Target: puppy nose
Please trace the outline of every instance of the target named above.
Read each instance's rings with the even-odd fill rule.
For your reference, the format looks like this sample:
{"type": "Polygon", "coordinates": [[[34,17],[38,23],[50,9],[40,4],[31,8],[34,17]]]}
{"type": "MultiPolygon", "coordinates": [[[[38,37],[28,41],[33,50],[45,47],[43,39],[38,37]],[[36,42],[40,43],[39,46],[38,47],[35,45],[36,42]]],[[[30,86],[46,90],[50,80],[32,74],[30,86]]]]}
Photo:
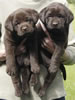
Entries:
{"type": "Polygon", "coordinates": [[[25,26],[23,27],[22,28],[23,31],[27,30],[27,27],[25,26]]]}
{"type": "Polygon", "coordinates": [[[52,26],[57,26],[59,24],[56,22],[51,23],[54,25],[52,26]]]}

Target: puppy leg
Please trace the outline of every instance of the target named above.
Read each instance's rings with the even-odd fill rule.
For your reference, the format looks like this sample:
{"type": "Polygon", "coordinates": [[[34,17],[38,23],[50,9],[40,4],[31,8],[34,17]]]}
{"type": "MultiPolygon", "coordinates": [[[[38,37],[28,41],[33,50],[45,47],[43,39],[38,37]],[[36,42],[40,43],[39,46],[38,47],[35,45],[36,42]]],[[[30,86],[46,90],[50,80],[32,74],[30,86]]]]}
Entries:
{"type": "Polygon", "coordinates": [[[27,66],[23,66],[21,73],[22,73],[22,90],[24,94],[28,94],[29,92],[29,78],[30,74],[29,67],[27,66]]]}
{"type": "Polygon", "coordinates": [[[40,88],[39,95],[40,96],[46,95],[45,94],[45,93],[47,89],[51,84],[55,77],[59,68],[60,68],[60,63],[61,57],[63,53],[64,50],[63,47],[56,46],[54,53],[52,56],[50,63],[50,65],[48,69],[49,72],[48,73],[47,77],[45,79],[44,85],[40,88]]]}
{"type": "Polygon", "coordinates": [[[49,72],[52,73],[52,74],[57,72],[60,67],[61,56],[62,56],[64,52],[64,47],[62,43],[61,45],[63,46],[58,45],[60,46],[56,45],[55,50],[51,58],[51,62],[49,68],[49,72]]]}
{"type": "Polygon", "coordinates": [[[51,78],[50,73],[48,73],[45,79],[44,85],[40,87],[39,91],[38,92],[39,96],[41,97],[45,95],[47,89],[50,84],[50,76],[51,78]]]}
{"type": "Polygon", "coordinates": [[[30,59],[31,67],[31,71],[34,73],[39,73],[40,72],[40,68],[37,62],[37,57],[36,59],[34,54],[30,54],[30,59]]]}
{"type": "Polygon", "coordinates": [[[30,64],[30,60],[29,55],[28,55],[24,57],[24,64],[25,66],[29,66],[30,64]]]}
{"type": "Polygon", "coordinates": [[[30,52],[29,50],[30,54],[30,59],[31,67],[31,71],[34,73],[39,73],[40,72],[40,68],[38,58],[38,48],[37,41],[37,37],[33,36],[35,37],[33,42],[33,39],[32,42],[32,46],[35,46],[33,47],[30,46],[30,52]]]}
{"type": "Polygon", "coordinates": [[[35,86],[33,85],[37,84],[38,80],[38,77],[37,79],[40,69],[40,68],[35,58],[32,54],[30,54],[30,58],[31,68],[32,74],[31,75],[30,82],[31,86],[35,86]]]}
{"type": "Polygon", "coordinates": [[[30,84],[31,86],[35,86],[37,84],[38,80],[38,75],[33,73],[32,72],[30,79],[30,84]]]}
{"type": "Polygon", "coordinates": [[[15,90],[15,95],[19,97],[22,96],[22,88],[21,83],[20,74],[19,71],[16,75],[12,76],[11,77],[15,90]]]}

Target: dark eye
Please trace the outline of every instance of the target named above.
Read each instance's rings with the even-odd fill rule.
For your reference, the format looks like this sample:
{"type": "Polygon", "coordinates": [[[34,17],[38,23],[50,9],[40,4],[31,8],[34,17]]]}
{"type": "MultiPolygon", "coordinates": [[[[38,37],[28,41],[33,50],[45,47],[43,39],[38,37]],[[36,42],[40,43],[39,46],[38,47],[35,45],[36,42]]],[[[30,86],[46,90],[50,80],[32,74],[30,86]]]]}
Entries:
{"type": "Polygon", "coordinates": [[[52,17],[53,16],[49,14],[48,17],[52,17]]]}
{"type": "Polygon", "coordinates": [[[56,16],[59,16],[57,17],[64,18],[64,16],[60,14],[56,16]]]}
{"type": "Polygon", "coordinates": [[[31,22],[32,22],[32,19],[29,18],[28,21],[31,22]]]}
{"type": "Polygon", "coordinates": [[[27,21],[31,22],[32,20],[32,19],[27,17],[25,21],[27,21]]]}
{"type": "Polygon", "coordinates": [[[18,25],[19,23],[19,21],[15,21],[15,25],[18,25]]]}

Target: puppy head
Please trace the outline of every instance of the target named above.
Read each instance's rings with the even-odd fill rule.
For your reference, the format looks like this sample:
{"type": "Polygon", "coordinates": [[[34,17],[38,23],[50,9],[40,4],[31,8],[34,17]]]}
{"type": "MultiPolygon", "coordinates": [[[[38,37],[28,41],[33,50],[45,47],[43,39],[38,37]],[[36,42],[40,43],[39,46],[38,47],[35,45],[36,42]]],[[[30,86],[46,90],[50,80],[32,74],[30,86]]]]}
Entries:
{"type": "Polygon", "coordinates": [[[65,25],[69,25],[73,19],[74,18],[72,12],[62,4],[58,3],[55,2],[55,3],[50,4],[49,6],[43,9],[40,13],[40,17],[42,21],[46,26],[49,30],[52,29],[61,29],[65,27],[65,25]]]}
{"type": "Polygon", "coordinates": [[[29,33],[32,33],[34,31],[36,22],[37,22],[38,18],[38,14],[35,10],[29,9],[18,9],[18,10],[14,12],[10,15],[6,21],[5,26],[6,29],[12,32],[15,31],[16,32],[18,36],[29,35],[31,34],[29,33]]]}

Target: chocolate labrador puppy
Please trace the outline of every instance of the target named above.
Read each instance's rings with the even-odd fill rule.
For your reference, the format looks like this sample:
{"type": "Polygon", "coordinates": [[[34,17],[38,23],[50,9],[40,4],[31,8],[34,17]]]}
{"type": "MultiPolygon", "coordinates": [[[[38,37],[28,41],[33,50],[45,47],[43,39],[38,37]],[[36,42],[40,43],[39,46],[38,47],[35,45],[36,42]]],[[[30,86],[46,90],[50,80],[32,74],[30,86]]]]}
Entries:
{"type": "MultiPolygon", "coordinates": [[[[22,94],[21,80],[20,78],[21,66],[25,65],[23,66],[25,66],[22,71],[24,73],[25,73],[22,78],[25,80],[24,86],[25,85],[29,84],[27,82],[28,79],[27,76],[27,69],[26,67],[29,63],[28,59],[29,61],[30,58],[31,67],[31,71],[35,73],[38,73],[39,71],[39,66],[35,58],[34,49],[34,45],[35,29],[35,25],[37,21],[39,16],[38,15],[37,11],[36,11],[32,9],[28,9],[22,8],[20,9],[19,9],[15,11],[11,14],[8,17],[5,23],[5,32],[4,41],[6,53],[6,59],[7,69],[7,73],[11,76],[12,80],[13,83],[16,91],[16,96],[21,96],[22,94]],[[22,61],[18,61],[17,63],[17,56],[18,58],[16,51],[18,47],[23,40],[25,41],[25,45],[26,51],[23,52],[26,52],[27,55],[25,55],[26,59],[27,57],[29,58],[25,60],[25,63],[23,64],[18,62],[22,62],[22,61]],[[20,65],[21,64],[23,65],[20,65]]],[[[26,92],[28,91],[23,88],[23,91],[26,92]]],[[[19,59],[21,60],[21,58],[19,59]]],[[[26,87],[28,87],[27,85],[26,87]]]]}
{"type": "MultiPolygon", "coordinates": [[[[45,79],[44,85],[40,88],[39,95],[42,96],[44,95],[46,90],[50,85],[54,79],[60,67],[63,71],[64,73],[65,71],[65,69],[63,70],[64,66],[65,65],[61,64],[61,57],[63,54],[65,49],[66,49],[68,41],[69,26],[73,19],[74,18],[72,12],[66,7],[62,4],[60,3],[55,2],[53,3],[52,3],[48,6],[43,9],[42,10],[40,13],[40,19],[46,28],[48,32],[47,33],[47,34],[40,28],[37,34],[38,39],[36,39],[40,41],[37,41],[38,45],[38,49],[40,49],[37,51],[40,51],[40,55],[42,55],[40,57],[42,60],[44,64],[47,68],[48,70],[48,74],[45,79]],[[52,40],[55,47],[55,49],[53,53],[52,55],[50,52],[48,52],[44,47],[43,49],[41,45],[42,41],[45,37],[47,37],[51,40],[52,40]]],[[[66,78],[66,77],[67,76],[63,77],[66,78]]]]}

